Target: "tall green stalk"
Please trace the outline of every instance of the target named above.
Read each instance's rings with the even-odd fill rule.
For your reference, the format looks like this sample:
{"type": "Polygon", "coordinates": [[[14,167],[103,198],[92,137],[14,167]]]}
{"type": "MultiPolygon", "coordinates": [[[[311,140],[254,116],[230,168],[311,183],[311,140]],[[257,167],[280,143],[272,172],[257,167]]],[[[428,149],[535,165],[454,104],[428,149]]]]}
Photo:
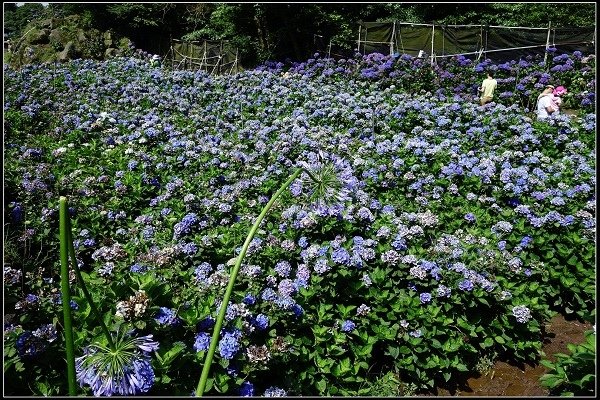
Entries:
{"type": "Polygon", "coordinates": [[[72,232],[70,224],[70,218],[67,221],[68,230],[67,230],[69,250],[71,257],[71,265],[78,281],[84,294],[84,295],[88,302],[108,342],[109,347],[115,352],[116,348],[111,335],[107,327],[104,322],[99,310],[93,300],[86,286],[77,263],[72,236],[72,232]]]}
{"type": "Polygon", "coordinates": [[[64,324],[66,347],[67,375],[68,388],[70,396],[77,396],[75,367],[74,344],[70,303],[69,270],[68,271],[69,251],[69,218],[66,198],[61,196],[59,202],[59,219],[60,241],[61,277],[61,288],[64,324]]]}
{"type": "Polygon", "coordinates": [[[235,264],[231,272],[228,284],[220,309],[214,328],[212,337],[199,382],[196,391],[196,396],[201,397],[204,392],[213,357],[215,352],[221,330],[229,301],[235,282],[236,277],[239,271],[241,264],[249,246],[257,231],[262,221],[276,200],[283,192],[300,174],[304,168],[298,168],[279,189],[265,206],[258,217],[250,230],[235,264]]]}

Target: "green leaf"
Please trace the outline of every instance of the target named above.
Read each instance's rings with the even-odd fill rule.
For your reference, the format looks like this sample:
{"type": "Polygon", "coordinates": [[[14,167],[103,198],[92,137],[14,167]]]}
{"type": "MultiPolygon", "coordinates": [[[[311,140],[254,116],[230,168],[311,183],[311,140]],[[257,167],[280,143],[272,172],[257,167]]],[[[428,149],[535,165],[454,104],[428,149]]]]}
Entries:
{"type": "Polygon", "coordinates": [[[459,371],[464,372],[468,371],[468,368],[466,367],[467,366],[461,363],[458,363],[456,366],[456,367],[459,371]]]}
{"type": "Polygon", "coordinates": [[[391,346],[388,348],[388,352],[387,354],[391,355],[394,359],[398,358],[398,357],[400,353],[399,348],[395,346],[391,346]]]}
{"type": "Polygon", "coordinates": [[[506,343],[504,338],[500,336],[495,336],[495,341],[500,344],[504,344],[506,343]]]}

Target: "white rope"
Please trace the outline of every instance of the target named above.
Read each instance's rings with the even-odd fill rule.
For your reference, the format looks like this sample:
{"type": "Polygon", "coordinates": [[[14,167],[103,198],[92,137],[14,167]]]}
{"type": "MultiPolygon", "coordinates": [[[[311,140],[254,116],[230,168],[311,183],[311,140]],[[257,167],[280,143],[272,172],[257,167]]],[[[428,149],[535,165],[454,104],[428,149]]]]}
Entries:
{"type": "Polygon", "coordinates": [[[196,60],[213,59],[218,59],[222,56],[209,56],[200,58],[190,57],[185,54],[181,53],[179,50],[175,49],[174,48],[174,52],[178,55],[184,58],[192,60],[196,60]]]}
{"type": "MultiPolygon", "coordinates": [[[[541,44],[543,45],[528,46],[508,48],[490,50],[486,50],[486,52],[495,52],[512,50],[532,48],[539,47],[544,47],[547,45],[545,44],[541,44]]],[[[452,57],[458,55],[463,55],[480,54],[482,50],[478,50],[480,51],[470,52],[458,53],[449,55],[441,56],[437,56],[436,54],[436,57],[452,57]]],[[[585,44],[590,42],[564,42],[566,43],[561,43],[555,44],[558,46],[562,45],[581,44],[585,44]]]]}
{"type": "MultiPolygon", "coordinates": [[[[518,29],[541,30],[547,30],[547,28],[526,27],[514,26],[503,26],[489,25],[487,27],[492,28],[518,29]]],[[[451,24],[447,24],[443,26],[455,28],[468,27],[478,28],[476,27],[485,27],[487,26],[481,24],[475,25],[471,25],[467,24],[465,25],[455,24],[457,25],[451,24]]],[[[435,24],[419,24],[415,23],[397,22],[397,24],[411,26],[425,26],[430,27],[435,24]]]]}
{"type": "Polygon", "coordinates": [[[371,43],[382,44],[386,44],[388,45],[392,42],[387,41],[387,42],[374,41],[370,41],[364,40],[366,41],[360,41],[363,43],[371,43]]]}

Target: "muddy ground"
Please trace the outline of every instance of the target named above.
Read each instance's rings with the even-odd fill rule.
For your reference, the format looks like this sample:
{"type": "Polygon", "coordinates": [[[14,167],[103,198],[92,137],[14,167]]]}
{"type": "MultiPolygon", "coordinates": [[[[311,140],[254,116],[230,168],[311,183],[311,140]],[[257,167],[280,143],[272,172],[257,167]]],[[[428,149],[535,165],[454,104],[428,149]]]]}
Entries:
{"type": "MultiPolygon", "coordinates": [[[[548,370],[541,365],[513,364],[497,361],[487,373],[481,374],[477,373],[463,382],[455,383],[446,388],[438,388],[435,393],[430,394],[430,396],[473,396],[477,397],[494,396],[520,396],[524,397],[535,396],[549,396],[549,392],[540,385],[539,378],[548,370]]],[[[558,353],[571,354],[567,347],[567,343],[578,344],[585,342],[584,332],[593,328],[591,324],[579,322],[575,320],[566,320],[562,315],[557,315],[549,321],[546,327],[547,334],[542,349],[545,354],[543,358],[555,361],[554,355],[558,353]]]]}

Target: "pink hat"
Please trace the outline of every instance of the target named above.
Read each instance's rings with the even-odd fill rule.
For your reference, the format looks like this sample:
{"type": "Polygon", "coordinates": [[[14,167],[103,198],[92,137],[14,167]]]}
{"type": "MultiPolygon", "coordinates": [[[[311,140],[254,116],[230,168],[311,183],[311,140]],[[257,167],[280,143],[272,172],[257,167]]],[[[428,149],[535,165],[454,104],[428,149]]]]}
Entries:
{"type": "Polygon", "coordinates": [[[565,87],[563,86],[558,86],[553,90],[553,94],[556,95],[563,95],[567,93],[567,91],[565,87]]]}

